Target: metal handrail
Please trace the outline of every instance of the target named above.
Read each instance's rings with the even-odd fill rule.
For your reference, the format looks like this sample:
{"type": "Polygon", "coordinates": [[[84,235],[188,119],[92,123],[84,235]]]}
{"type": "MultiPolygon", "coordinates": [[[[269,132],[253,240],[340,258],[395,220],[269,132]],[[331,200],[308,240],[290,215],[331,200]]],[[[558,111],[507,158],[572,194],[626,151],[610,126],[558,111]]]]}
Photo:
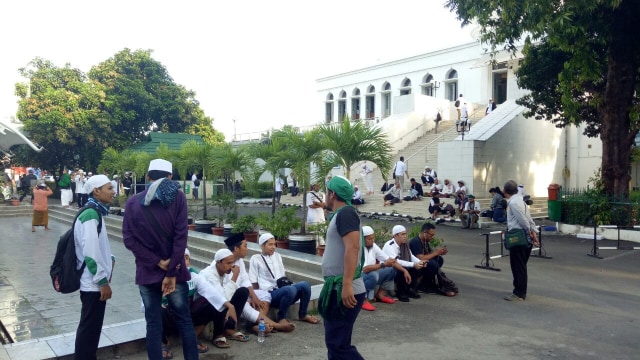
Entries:
{"type": "Polygon", "coordinates": [[[435,142],[437,141],[450,132],[455,129],[455,127],[451,127],[444,132],[438,135],[437,137],[427,144],[411,155],[406,159],[407,163],[408,163],[410,159],[414,157],[423,151],[435,142]]]}

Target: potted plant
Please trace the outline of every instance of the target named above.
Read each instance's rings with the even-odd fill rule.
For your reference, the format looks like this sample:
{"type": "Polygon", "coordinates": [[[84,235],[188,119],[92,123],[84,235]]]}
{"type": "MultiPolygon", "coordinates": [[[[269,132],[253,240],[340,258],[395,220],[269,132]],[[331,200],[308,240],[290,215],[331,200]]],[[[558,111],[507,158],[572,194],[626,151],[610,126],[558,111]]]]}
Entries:
{"type": "Polygon", "coordinates": [[[255,216],[250,214],[248,214],[239,217],[235,222],[231,232],[235,234],[240,233],[244,233],[244,237],[247,242],[252,242],[256,243],[258,238],[258,232],[256,231],[257,225],[257,220],[255,216]]]}
{"type": "Polygon", "coordinates": [[[258,216],[257,221],[260,226],[274,235],[278,248],[289,248],[288,238],[292,230],[301,227],[301,222],[296,213],[296,208],[292,207],[287,208],[280,208],[272,215],[266,213],[262,213],[258,216]]]}
{"type": "Polygon", "coordinates": [[[211,228],[214,235],[224,235],[224,231],[225,219],[232,214],[227,214],[230,209],[235,209],[236,204],[232,194],[228,193],[224,193],[212,196],[212,200],[215,205],[218,206],[218,214],[216,218],[219,220],[218,226],[215,226],[211,228]]]}
{"type": "Polygon", "coordinates": [[[328,227],[328,222],[323,222],[325,223],[321,223],[309,225],[309,231],[313,233],[315,237],[316,244],[316,255],[323,256],[325,248],[324,237],[326,234],[328,227]]]}

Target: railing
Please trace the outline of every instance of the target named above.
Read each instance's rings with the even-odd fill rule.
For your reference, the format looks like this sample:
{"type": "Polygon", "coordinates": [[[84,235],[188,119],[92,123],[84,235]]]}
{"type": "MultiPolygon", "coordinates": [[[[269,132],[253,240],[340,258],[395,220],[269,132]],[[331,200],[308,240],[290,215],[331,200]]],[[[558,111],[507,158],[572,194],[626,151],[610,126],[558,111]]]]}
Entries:
{"type": "Polygon", "coordinates": [[[437,142],[443,137],[448,134],[452,131],[455,130],[455,127],[451,127],[444,132],[440,134],[434,139],[430,142],[408,157],[406,159],[407,164],[409,164],[410,160],[422,152],[425,151],[425,160],[426,158],[426,151],[433,143],[437,142]]]}

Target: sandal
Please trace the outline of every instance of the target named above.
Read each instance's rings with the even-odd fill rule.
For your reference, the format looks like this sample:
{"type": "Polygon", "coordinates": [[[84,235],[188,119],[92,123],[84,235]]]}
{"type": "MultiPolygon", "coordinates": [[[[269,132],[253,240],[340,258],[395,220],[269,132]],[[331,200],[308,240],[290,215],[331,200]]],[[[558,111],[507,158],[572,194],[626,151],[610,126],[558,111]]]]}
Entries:
{"type": "Polygon", "coordinates": [[[212,344],[218,348],[229,348],[230,346],[230,345],[227,340],[226,337],[222,336],[224,337],[220,337],[213,340],[212,344]]]}
{"type": "Polygon", "coordinates": [[[199,353],[205,353],[209,351],[209,349],[207,345],[200,342],[197,343],[197,348],[199,353]]]}
{"type": "Polygon", "coordinates": [[[249,336],[242,333],[243,332],[237,331],[239,332],[236,332],[232,335],[229,337],[232,341],[233,340],[241,342],[248,342],[250,338],[249,336]]]}
{"type": "Polygon", "coordinates": [[[307,322],[311,324],[316,324],[320,323],[320,319],[317,318],[317,317],[310,315],[308,315],[303,318],[299,318],[298,320],[307,322]]]}
{"type": "Polygon", "coordinates": [[[163,345],[162,348],[162,352],[163,360],[167,360],[172,359],[174,355],[173,354],[169,345],[163,345]]]}

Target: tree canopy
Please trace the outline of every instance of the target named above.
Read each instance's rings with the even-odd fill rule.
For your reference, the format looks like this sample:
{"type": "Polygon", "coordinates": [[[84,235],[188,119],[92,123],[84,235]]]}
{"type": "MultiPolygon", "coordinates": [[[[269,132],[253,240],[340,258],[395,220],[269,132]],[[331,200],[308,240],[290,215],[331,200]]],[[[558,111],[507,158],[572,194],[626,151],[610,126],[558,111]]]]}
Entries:
{"type": "Polygon", "coordinates": [[[150,49],[133,51],[124,49],[109,59],[95,66],[86,74],[68,64],[61,68],[57,67],[48,60],[37,58],[18,72],[29,81],[16,84],[16,95],[20,98],[17,116],[24,124],[24,129],[36,143],[45,148],[40,154],[19,152],[20,161],[53,170],[68,166],[79,166],[95,169],[105,149],[112,148],[117,151],[123,150],[138,142],[145,141],[149,131],[179,132],[202,135],[206,142],[221,143],[225,138],[212,127],[212,119],[204,115],[193,92],[174,82],[163,65],[152,58],[150,49]]]}
{"type": "Polygon", "coordinates": [[[610,1],[592,0],[576,1],[492,0],[448,0],[445,5],[456,13],[463,26],[476,22],[480,27],[481,40],[491,45],[493,51],[501,45],[513,52],[524,41],[524,61],[517,74],[520,86],[531,90],[531,94],[518,101],[529,109],[526,115],[555,122],[558,126],[573,125],[583,125],[586,136],[600,136],[603,146],[601,174],[607,194],[627,196],[630,177],[631,150],[637,133],[640,114],[636,93],[640,85],[640,37],[632,36],[640,11],[640,2],[636,0],[614,0],[610,1]]]}

